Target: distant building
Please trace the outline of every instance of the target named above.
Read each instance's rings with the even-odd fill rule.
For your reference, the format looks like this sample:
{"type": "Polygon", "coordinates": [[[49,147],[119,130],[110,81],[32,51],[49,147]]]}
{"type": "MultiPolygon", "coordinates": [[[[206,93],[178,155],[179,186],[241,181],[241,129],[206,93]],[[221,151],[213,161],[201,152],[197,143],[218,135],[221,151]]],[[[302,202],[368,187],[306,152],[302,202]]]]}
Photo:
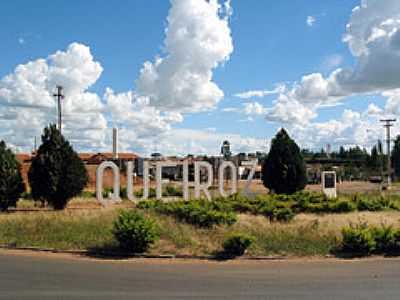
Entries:
{"type": "Polygon", "coordinates": [[[231,157],[232,153],[230,148],[230,144],[228,140],[224,141],[221,147],[221,154],[225,159],[229,159],[231,157]]]}

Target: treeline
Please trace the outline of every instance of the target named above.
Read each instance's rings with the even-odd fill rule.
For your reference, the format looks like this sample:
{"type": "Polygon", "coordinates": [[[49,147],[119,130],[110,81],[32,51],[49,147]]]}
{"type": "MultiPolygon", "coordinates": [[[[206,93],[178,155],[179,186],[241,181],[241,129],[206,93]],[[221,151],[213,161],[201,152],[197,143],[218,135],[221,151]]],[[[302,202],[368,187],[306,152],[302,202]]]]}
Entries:
{"type": "MultiPolygon", "coordinates": [[[[387,175],[387,153],[380,141],[375,145],[373,146],[370,152],[366,149],[358,146],[346,148],[341,146],[338,151],[334,151],[327,153],[323,148],[319,151],[314,151],[306,149],[302,149],[302,154],[305,160],[310,163],[317,162],[321,162],[323,165],[323,169],[329,169],[336,165],[341,167],[338,171],[343,180],[352,179],[369,179],[371,176],[376,177],[387,175]]],[[[400,134],[395,140],[391,150],[391,163],[392,169],[390,173],[393,179],[400,179],[400,134]]]]}

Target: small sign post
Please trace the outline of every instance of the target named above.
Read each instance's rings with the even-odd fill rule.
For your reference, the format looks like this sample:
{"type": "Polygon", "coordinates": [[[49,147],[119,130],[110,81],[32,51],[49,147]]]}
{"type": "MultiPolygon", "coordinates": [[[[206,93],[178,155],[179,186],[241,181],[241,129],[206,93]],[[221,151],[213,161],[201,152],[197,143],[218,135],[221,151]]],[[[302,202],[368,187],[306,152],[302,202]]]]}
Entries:
{"type": "Polygon", "coordinates": [[[336,198],[337,196],[336,177],[336,172],[334,171],[325,171],[323,172],[322,173],[322,186],[323,192],[327,197],[332,198],[336,198]]]}

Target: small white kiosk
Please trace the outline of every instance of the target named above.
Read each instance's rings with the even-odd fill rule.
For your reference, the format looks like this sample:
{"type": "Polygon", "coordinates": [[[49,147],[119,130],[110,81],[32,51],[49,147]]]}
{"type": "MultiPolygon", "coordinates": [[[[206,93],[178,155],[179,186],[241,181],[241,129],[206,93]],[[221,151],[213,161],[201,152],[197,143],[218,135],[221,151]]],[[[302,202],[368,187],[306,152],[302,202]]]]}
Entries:
{"type": "Polygon", "coordinates": [[[336,172],[334,171],[325,171],[323,172],[322,173],[322,188],[323,192],[327,197],[332,198],[336,198],[337,196],[336,177],[336,172]]]}

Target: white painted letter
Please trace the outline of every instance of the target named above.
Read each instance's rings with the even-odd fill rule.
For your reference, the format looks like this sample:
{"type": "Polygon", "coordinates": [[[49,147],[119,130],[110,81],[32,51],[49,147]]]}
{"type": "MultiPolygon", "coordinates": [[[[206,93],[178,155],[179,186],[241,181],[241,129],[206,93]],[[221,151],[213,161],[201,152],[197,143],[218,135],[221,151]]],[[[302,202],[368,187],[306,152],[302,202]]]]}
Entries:
{"type": "Polygon", "coordinates": [[[160,161],[162,162],[158,161],[160,162],[156,162],[156,198],[159,200],[163,199],[162,198],[162,168],[165,167],[176,167],[177,165],[177,163],[169,161],[164,161],[166,162],[160,161]]]}
{"type": "Polygon", "coordinates": [[[189,200],[189,171],[188,160],[184,160],[183,163],[183,195],[185,201],[189,200]]]}
{"type": "Polygon", "coordinates": [[[245,195],[250,196],[251,192],[250,191],[250,186],[255,174],[257,165],[258,165],[258,159],[251,161],[251,166],[250,164],[251,169],[248,176],[245,186],[244,193],[245,195]]]}
{"type": "Polygon", "coordinates": [[[134,202],[138,200],[146,200],[148,197],[149,177],[148,174],[149,173],[148,162],[146,161],[143,162],[143,194],[141,198],[137,199],[134,194],[133,183],[133,162],[129,161],[131,162],[127,162],[127,196],[129,200],[134,202]]]}
{"type": "Polygon", "coordinates": [[[107,205],[110,201],[111,199],[111,202],[119,202],[121,201],[120,196],[120,175],[118,166],[114,163],[110,161],[106,161],[102,163],[101,163],[97,169],[96,172],[96,192],[97,200],[103,205],[107,205]],[[103,178],[104,172],[106,168],[111,168],[113,172],[113,193],[110,198],[109,196],[109,201],[105,201],[103,197],[103,178]]]}
{"type": "Polygon", "coordinates": [[[228,196],[236,193],[237,191],[237,171],[236,167],[233,162],[229,161],[225,161],[220,165],[219,172],[219,191],[221,196],[224,197],[228,197],[228,196]],[[225,193],[224,188],[224,172],[226,168],[230,168],[231,172],[231,190],[229,194],[225,193]]]}
{"type": "Polygon", "coordinates": [[[201,190],[204,192],[208,200],[211,200],[211,196],[208,190],[208,189],[212,184],[213,174],[212,165],[209,163],[204,161],[200,161],[200,162],[196,161],[195,164],[195,198],[200,198],[201,190]],[[200,171],[202,167],[206,169],[207,171],[207,179],[208,177],[207,183],[203,184],[201,184],[200,171]]]}

